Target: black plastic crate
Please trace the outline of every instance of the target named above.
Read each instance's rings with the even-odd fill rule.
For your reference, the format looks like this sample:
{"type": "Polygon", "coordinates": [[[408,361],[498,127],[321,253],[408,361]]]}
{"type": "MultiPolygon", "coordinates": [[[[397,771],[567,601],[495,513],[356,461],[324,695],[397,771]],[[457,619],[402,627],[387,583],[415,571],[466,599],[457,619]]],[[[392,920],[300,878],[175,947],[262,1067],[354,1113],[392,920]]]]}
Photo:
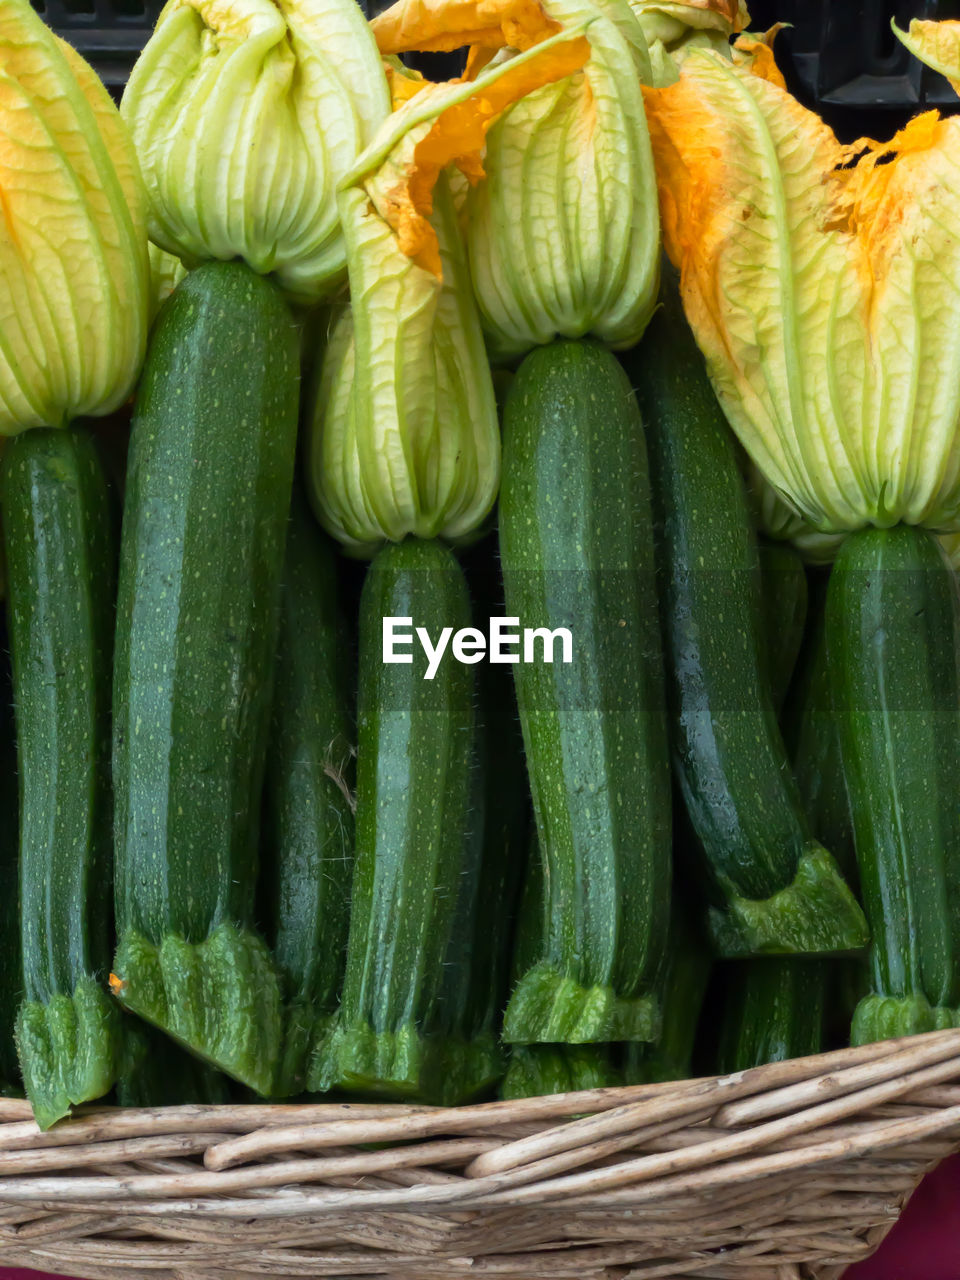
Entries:
{"type": "Polygon", "coordinates": [[[115,87],[123,86],[135,60],[149,37],[164,0],[32,0],[33,6],[53,30],[76,48],[95,68],[106,84],[115,87]]]}
{"type": "MultiPolygon", "coordinates": [[[[904,28],[912,17],[960,18],[960,0],[749,0],[755,30],[779,21],[791,24],[778,40],[778,58],[795,94],[825,117],[842,136],[889,133],[919,109],[930,106],[946,111],[960,110],[960,102],[946,80],[911,57],[889,30],[892,16],[904,28]]],[[[119,90],[152,29],[164,0],[31,0],[35,8],[52,28],[90,61],[107,84],[119,90]]],[[[429,75],[443,76],[459,72],[462,58],[427,55],[411,60],[429,75]]],[[[362,0],[361,6],[370,16],[386,6],[389,0],[362,0]]]]}
{"type": "MultiPolygon", "coordinates": [[[[105,83],[118,91],[125,83],[133,64],[150,35],[165,0],[30,0],[34,8],[55,32],[74,46],[96,69],[105,83]]],[[[359,0],[361,9],[370,17],[386,7],[392,0],[359,0]]]]}
{"type": "Polygon", "coordinates": [[[891,18],[904,30],[912,18],[960,18],[960,0],[748,0],[755,30],[781,21],[792,25],[778,37],[778,59],[794,92],[832,124],[841,135],[889,134],[919,110],[933,106],[947,114],[960,110],[960,101],[944,77],[919,63],[891,32],[891,18]]]}

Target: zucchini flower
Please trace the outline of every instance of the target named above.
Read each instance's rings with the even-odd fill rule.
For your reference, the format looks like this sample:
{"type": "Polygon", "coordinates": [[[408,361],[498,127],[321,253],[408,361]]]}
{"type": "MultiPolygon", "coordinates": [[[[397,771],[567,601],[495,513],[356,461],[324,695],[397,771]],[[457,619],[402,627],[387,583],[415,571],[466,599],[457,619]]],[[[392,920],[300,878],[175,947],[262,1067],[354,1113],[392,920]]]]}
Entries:
{"type": "MultiPolygon", "coordinates": [[[[659,237],[654,167],[639,81],[651,81],[651,64],[643,31],[627,0],[400,0],[371,23],[383,53],[471,46],[467,77],[492,59],[494,65],[507,63],[548,35],[588,22],[589,56],[576,72],[531,89],[488,131],[483,166],[486,177],[469,191],[464,212],[470,274],[493,357],[511,359],[558,336],[577,338],[591,333],[614,347],[629,347],[640,338],[654,308],[658,285],[659,237]]],[[[478,94],[472,110],[483,111],[483,98],[478,94]]]]}
{"type": "Polygon", "coordinates": [[[31,427],[63,427],[76,417],[108,415],[129,396],[143,360],[147,327],[148,274],[144,200],[136,160],[127,132],[106,90],[86,62],[47,29],[26,0],[6,0],[0,8],[0,267],[0,435],[12,435],[31,427]]]}
{"type": "Polygon", "coordinates": [[[913,19],[907,32],[900,31],[895,22],[891,24],[894,32],[907,49],[922,62],[946,77],[956,92],[960,93],[960,20],[929,20],[913,19]]]}
{"type": "Polygon", "coordinates": [[[313,404],[308,470],[313,503],[324,526],[353,554],[369,555],[384,541],[406,537],[462,539],[475,532],[490,511],[499,485],[499,430],[493,386],[446,167],[453,162],[469,176],[477,176],[484,138],[499,113],[530,88],[582,66],[590,50],[579,28],[561,32],[507,62],[489,68],[472,81],[438,85],[396,77],[395,94],[402,102],[345,180],[338,198],[348,257],[351,302],[332,322],[313,404]]]}
{"type": "MultiPolygon", "coordinates": [[[[960,119],[921,114],[887,144],[863,140],[844,147],[822,121],[789,96],[765,42],[740,40],[741,60],[733,64],[712,51],[691,51],[676,83],[645,94],[658,169],[665,248],[680,269],[684,305],[726,416],[767,484],[809,536],[826,547],[830,537],[868,526],[888,527],[900,521],[946,532],[960,528],[960,185],[960,119]]],[[[760,506],[782,525],[784,514],[770,498],[760,506]]]]}
{"type": "Polygon", "coordinates": [[[191,268],[206,260],[242,258],[259,274],[271,274],[291,299],[312,303],[334,293],[345,276],[345,246],[339,223],[335,188],[389,111],[387,86],[373,39],[355,0],[168,0],[124,93],[122,111],[134,137],[150,199],[150,239],[191,268]]]}
{"type": "Polygon", "coordinates": [[[675,82],[678,77],[678,69],[688,52],[695,48],[711,48],[722,54],[729,54],[729,44],[731,36],[744,30],[751,21],[744,0],[630,0],[631,7],[638,19],[649,48],[654,85],[661,86],[675,82]]]}

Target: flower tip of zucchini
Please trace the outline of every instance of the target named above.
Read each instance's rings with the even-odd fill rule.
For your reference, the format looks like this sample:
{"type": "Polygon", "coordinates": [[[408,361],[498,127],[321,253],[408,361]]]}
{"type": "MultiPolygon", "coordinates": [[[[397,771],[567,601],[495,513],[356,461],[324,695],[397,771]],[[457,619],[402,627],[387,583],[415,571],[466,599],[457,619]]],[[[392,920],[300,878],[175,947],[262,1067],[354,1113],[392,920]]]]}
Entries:
{"type": "Polygon", "coordinates": [[[0,351],[0,434],[11,435],[32,427],[62,425],[79,416],[98,416],[112,412],[126,398],[140,370],[146,341],[148,280],[145,201],[132,144],[114,103],[91,67],[43,24],[27,0],[5,0],[0,9],[0,138],[0,188],[5,235],[0,242],[0,268],[7,300],[0,351]]]}
{"type": "Polygon", "coordinates": [[[503,62],[481,69],[474,79],[435,84],[423,80],[413,94],[407,94],[341,184],[341,190],[359,184],[365,188],[377,213],[394,231],[400,251],[438,279],[442,278],[442,263],[436,233],[430,222],[434,188],[441,171],[453,165],[473,184],[484,177],[482,160],[487,132],[507,109],[531,92],[581,70],[591,54],[586,34],[591,22],[588,18],[503,62]]]}
{"type": "Polygon", "coordinates": [[[955,400],[948,392],[956,355],[948,337],[960,322],[960,299],[954,283],[960,270],[960,188],[955,159],[960,122],[929,111],[915,118],[888,143],[864,139],[847,146],[770,76],[702,51],[686,59],[677,83],[645,94],[658,171],[665,248],[680,270],[684,305],[726,416],[760,473],[820,538],[897,520],[945,532],[957,529],[960,482],[955,464],[960,438],[955,400]]]}
{"type": "Polygon", "coordinates": [[[376,45],[358,5],[346,0],[169,0],[128,81],[121,107],[137,145],[150,202],[150,239],[188,264],[240,258],[259,274],[270,274],[290,299],[312,303],[332,295],[345,277],[345,249],[337,212],[337,186],[391,109],[387,81],[376,45]]]}

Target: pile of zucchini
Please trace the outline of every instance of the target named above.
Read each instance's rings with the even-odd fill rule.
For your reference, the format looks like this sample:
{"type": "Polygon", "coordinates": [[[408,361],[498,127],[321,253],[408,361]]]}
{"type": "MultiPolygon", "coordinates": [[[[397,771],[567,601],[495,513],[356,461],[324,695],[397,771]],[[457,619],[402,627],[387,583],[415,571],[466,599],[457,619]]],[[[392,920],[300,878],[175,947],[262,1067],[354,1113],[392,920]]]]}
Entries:
{"type": "MultiPolygon", "coordinates": [[[[865,917],[822,840],[831,840],[849,876],[854,838],[843,793],[842,747],[866,736],[837,715],[827,686],[823,620],[844,603],[812,586],[793,552],[758,544],[737,459],[671,284],[644,342],[622,363],[593,340],[554,342],[527,356],[509,386],[504,409],[504,477],[496,532],[458,554],[437,540],[387,544],[367,568],[341,556],[316,523],[294,472],[298,366],[295,328],[276,288],[238,263],[192,270],[160,311],[134,406],[128,458],[118,468],[102,429],[24,432],[3,454],[2,501],[21,795],[20,900],[24,994],[16,1028],[25,1085],[43,1125],[109,1090],[140,1103],[335,1092],[451,1103],[740,1068],[845,1041],[858,995],[870,989],[865,917]],[[383,618],[410,618],[433,639],[505,615],[546,631],[567,626],[575,640],[572,662],[461,663],[448,647],[430,679],[423,647],[411,645],[411,662],[384,663],[383,618]],[[211,336],[231,357],[211,361],[211,336]]],[[[930,946],[947,1003],[952,959],[931,932],[930,946]]],[[[879,854],[860,873],[875,898],[885,883],[879,854]]],[[[894,940],[874,963],[908,967],[912,956],[894,940]]],[[[6,1085],[18,1087],[7,1018],[6,1085]]]]}
{"type": "MultiPolygon", "coordinates": [[[[439,101],[407,83],[395,112],[339,191],[345,248],[331,192],[307,235],[267,254],[254,222],[237,224],[264,252],[196,252],[156,315],[129,414],[28,424],[0,454],[9,679],[14,716],[0,720],[0,904],[7,943],[0,954],[0,1085],[27,1094],[44,1129],[92,1098],[137,1105],[330,1095],[458,1103],[735,1070],[854,1041],[957,1025],[960,1014],[960,591],[934,534],[904,525],[852,533],[831,571],[807,569],[792,547],[759,539],[742,457],[720,408],[669,269],[644,339],[619,356],[567,313],[492,376],[450,189],[441,184],[432,226],[441,273],[402,247],[379,185],[439,101]],[[305,317],[307,265],[320,255],[332,293],[351,287],[350,308],[305,317]],[[329,492],[345,475],[363,538],[344,532],[330,514],[329,492]],[[513,656],[494,662],[483,648],[494,618],[527,637],[513,656]],[[385,637],[397,621],[414,637],[388,659],[385,637]]],[[[603,76],[602,40],[633,68],[643,37],[617,34],[634,20],[611,1],[572,32],[579,74],[603,76]]],[[[217,81],[212,59],[234,55],[203,35],[202,4],[164,10],[165,35],[217,81]]],[[[128,115],[153,130],[151,78],[180,65],[148,48],[128,115]]],[[[645,316],[657,292],[653,254],[623,286],[645,316]]],[[[221,143],[225,168],[252,160],[243,129],[231,116],[221,143]]],[[[371,35],[352,9],[348,35],[381,70],[371,35]]],[[[287,40],[281,5],[269,9],[271,40],[287,40]]],[[[470,83],[456,82],[450,100],[463,120],[470,83]]],[[[638,90],[621,105],[637,131],[638,90]]],[[[386,112],[386,79],[369,110],[386,112]]],[[[627,304],[611,293],[606,321],[627,304]]]]}

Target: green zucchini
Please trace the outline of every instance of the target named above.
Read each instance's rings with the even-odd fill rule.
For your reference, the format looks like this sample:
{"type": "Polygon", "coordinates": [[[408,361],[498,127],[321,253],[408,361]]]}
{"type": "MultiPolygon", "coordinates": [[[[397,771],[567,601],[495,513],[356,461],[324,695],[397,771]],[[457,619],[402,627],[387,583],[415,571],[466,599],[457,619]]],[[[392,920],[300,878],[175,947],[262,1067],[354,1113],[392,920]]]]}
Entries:
{"type": "MultiPolygon", "coordinates": [[[[534,1044],[514,1044],[510,1048],[506,1074],[501,1085],[501,1097],[508,1100],[606,1087],[624,1083],[622,1071],[615,1059],[615,1047],[607,1043],[538,1043],[534,1044]]],[[[545,870],[535,829],[528,839],[529,849],[518,912],[512,957],[512,974],[514,983],[541,961],[549,934],[549,920],[545,913],[545,870]]],[[[650,1048],[649,1044],[631,1043],[626,1048],[642,1051],[650,1048]]]]}
{"type": "Polygon", "coordinates": [[[535,825],[528,835],[528,849],[522,881],[512,948],[510,981],[513,986],[530,970],[542,960],[545,942],[549,934],[549,922],[545,914],[546,907],[543,862],[535,825]]]}
{"type": "Polygon", "coordinates": [[[419,1093],[427,1050],[425,1032],[434,1011],[456,907],[458,882],[465,860],[474,740],[474,669],[457,661],[448,649],[431,680],[422,648],[414,640],[410,663],[383,662],[383,620],[388,617],[409,618],[436,642],[442,629],[470,627],[469,600],[464,576],[452,552],[439,542],[410,539],[380,550],[368,571],[360,605],[356,849],[347,958],[342,1001],[328,1037],[316,1050],[307,1080],[310,1090],[347,1089],[401,1096],[419,1093]]]}
{"type": "Polygon", "coordinates": [[[22,1094],[20,1073],[15,1040],[16,1017],[23,993],[20,935],[20,909],[18,855],[19,820],[18,807],[18,780],[13,702],[12,675],[8,659],[9,641],[6,627],[0,618],[0,813],[6,815],[0,827],[0,937],[5,940],[0,952],[0,1095],[22,1094]]]}
{"type": "Polygon", "coordinates": [[[500,1022],[507,995],[514,919],[528,841],[528,797],[522,744],[511,678],[504,668],[485,663],[478,668],[479,697],[476,730],[477,745],[467,844],[457,895],[457,908],[434,1012],[429,1025],[431,1045],[424,1064],[422,1092],[426,1100],[443,1105],[458,1105],[482,1093],[502,1077],[507,1066],[500,1044],[500,1022]]]}
{"type": "Polygon", "coordinates": [[[722,1074],[737,1072],[767,1063],[816,1054],[823,1048],[826,985],[839,964],[823,959],[790,956],[786,957],[764,957],[732,962],[723,966],[724,998],[719,1034],[717,1071],[722,1074]]]}
{"type": "Polygon", "coordinates": [[[39,1126],[45,1129],[69,1112],[71,1105],[100,1097],[114,1085],[121,1049],[118,1009],[101,984],[109,961],[111,821],[109,776],[111,655],[114,625],[115,548],[108,485],[89,434],[77,429],[32,429],[7,442],[3,455],[0,491],[8,586],[8,623],[12,655],[20,792],[20,921],[24,993],[17,1020],[17,1040],[23,1080],[39,1126]]]}
{"type": "Polygon", "coordinates": [[[572,637],[572,662],[519,662],[514,671],[539,841],[547,869],[546,946],[538,962],[522,975],[506,1010],[503,1038],[509,1043],[576,1043],[655,1039],[660,1026],[653,986],[669,920],[671,799],[645,447],[642,426],[626,379],[614,356],[595,343],[559,341],[528,354],[512,383],[505,409],[500,535],[507,612],[526,628],[567,629],[572,637]]]}
{"type": "Polygon", "coordinates": [[[606,1044],[517,1044],[512,1047],[506,1075],[501,1086],[501,1098],[508,1100],[612,1087],[623,1083],[622,1073],[614,1063],[610,1045],[606,1044]]]}
{"type": "Polygon", "coordinates": [[[803,805],[815,835],[833,852],[845,878],[856,889],[859,883],[849,802],[844,781],[836,719],[831,692],[824,620],[823,600],[816,603],[809,638],[784,715],[784,731],[803,805]]]}
{"type": "Polygon", "coordinates": [[[324,1035],[339,998],[346,953],[354,838],[353,804],[355,739],[354,679],[345,622],[339,610],[335,549],[312,517],[305,497],[296,486],[287,540],[271,738],[264,796],[264,877],[269,910],[269,933],[285,999],[285,1038],[275,1093],[281,1097],[304,1092],[307,1064],[314,1044],[324,1035]]]}
{"type": "Polygon", "coordinates": [[[806,572],[800,555],[790,544],[760,539],[758,545],[761,579],[764,644],[769,679],[775,709],[779,712],[784,703],[802,646],[808,606],[808,593],[806,572]]]}
{"type": "Polygon", "coordinates": [[[865,918],[828,852],[812,837],[778,726],[765,658],[757,549],[734,445],[683,312],[675,282],[664,280],[663,303],[629,365],[646,425],[659,537],[659,560],[675,767],[686,806],[702,846],[715,905],[709,914],[714,941],[721,955],[846,951],[866,945],[865,918]]]}
{"type": "Polygon", "coordinates": [[[216,1105],[230,1102],[230,1081],[225,1075],[183,1049],[166,1035],[146,1022],[127,1032],[125,1057],[118,1074],[116,1093],[117,1104],[122,1107],[144,1107],[177,1106],[189,1104],[216,1105]]]}
{"type": "Polygon", "coordinates": [[[863,896],[873,935],[871,958],[873,989],[855,1011],[852,1036],[855,1043],[953,1025],[960,996],[960,810],[956,801],[960,764],[960,594],[955,575],[934,535],[916,527],[899,526],[855,532],[845,541],[831,573],[826,610],[827,650],[844,776],[849,796],[863,896]]]}
{"type": "Polygon", "coordinates": [[[625,1046],[624,1082],[628,1084],[670,1081],[689,1078],[696,1035],[712,967],[712,956],[687,906],[682,901],[675,885],[671,915],[671,924],[662,982],[663,1019],[660,1039],[654,1044],[629,1044],[625,1046]]]}
{"type": "Polygon", "coordinates": [[[124,1006],[172,1035],[186,1047],[262,1094],[272,1089],[281,1042],[280,988],[270,953],[251,927],[259,820],[284,544],[295,456],[298,394],[298,343],[290,312],[274,285],[239,262],[205,264],[190,273],[163,306],[155,325],[135,406],[121,544],[114,698],[114,752],[117,948],[110,985],[124,1006]]]}

